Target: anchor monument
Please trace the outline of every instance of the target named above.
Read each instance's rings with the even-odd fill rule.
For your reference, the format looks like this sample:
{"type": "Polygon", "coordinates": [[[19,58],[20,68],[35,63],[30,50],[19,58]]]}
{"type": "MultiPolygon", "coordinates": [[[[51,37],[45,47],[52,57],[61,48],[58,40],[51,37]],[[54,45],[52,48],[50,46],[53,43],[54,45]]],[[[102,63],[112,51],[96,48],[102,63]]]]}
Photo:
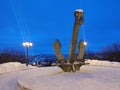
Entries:
{"type": "Polygon", "coordinates": [[[88,63],[84,63],[83,57],[84,55],[84,49],[86,45],[81,39],[78,46],[79,49],[77,58],[76,56],[76,52],[75,54],[76,50],[76,46],[78,37],[79,29],[80,25],[84,23],[83,10],[79,9],[77,11],[76,9],[74,13],[75,19],[75,21],[73,30],[72,39],[70,47],[69,60],[67,61],[62,54],[60,48],[61,50],[61,45],[59,41],[60,40],[56,40],[54,44],[54,49],[57,59],[57,63],[56,65],[60,67],[60,69],[61,67],[63,71],[68,72],[72,72],[70,71],[76,72],[74,71],[79,71],[79,70],[82,65],[86,65],[88,63]]]}

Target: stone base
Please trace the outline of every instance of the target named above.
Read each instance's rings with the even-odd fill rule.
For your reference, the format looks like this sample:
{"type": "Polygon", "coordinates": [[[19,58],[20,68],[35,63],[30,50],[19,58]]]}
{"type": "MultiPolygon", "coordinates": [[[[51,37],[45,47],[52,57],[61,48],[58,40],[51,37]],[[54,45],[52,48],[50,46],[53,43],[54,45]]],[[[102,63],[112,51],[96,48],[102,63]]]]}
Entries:
{"type": "Polygon", "coordinates": [[[74,64],[68,63],[60,63],[56,65],[58,66],[65,72],[69,72],[73,71],[71,72],[79,71],[81,66],[84,65],[88,64],[90,63],[79,62],[75,63],[72,63],[74,64]]]}

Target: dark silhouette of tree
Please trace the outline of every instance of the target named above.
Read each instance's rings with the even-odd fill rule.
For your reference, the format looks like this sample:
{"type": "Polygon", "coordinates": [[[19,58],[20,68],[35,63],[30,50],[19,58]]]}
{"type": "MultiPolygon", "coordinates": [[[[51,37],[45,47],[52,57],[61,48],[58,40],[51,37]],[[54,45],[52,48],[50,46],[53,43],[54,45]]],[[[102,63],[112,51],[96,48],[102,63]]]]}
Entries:
{"type": "Polygon", "coordinates": [[[17,50],[13,50],[5,49],[2,51],[1,50],[0,57],[0,63],[13,62],[23,62],[24,54],[24,53],[17,50]]]}
{"type": "Polygon", "coordinates": [[[102,49],[100,53],[101,56],[106,60],[112,61],[116,61],[120,62],[120,43],[114,43],[111,45],[107,46],[103,48],[102,49]]]}
{"type": "Polygon", "coordinates": [[[84,58],[85,59],[94,59],[95,53],[91,51],[87,50],[89,51],[85,51],[84,58]]]}
{"type": "Polygon", "coordinates": [[[85,50],[84,59],[91,59],[91,60],[95,59],[102,60],[103,59],[99,52],[86,51],[85,50]]]}

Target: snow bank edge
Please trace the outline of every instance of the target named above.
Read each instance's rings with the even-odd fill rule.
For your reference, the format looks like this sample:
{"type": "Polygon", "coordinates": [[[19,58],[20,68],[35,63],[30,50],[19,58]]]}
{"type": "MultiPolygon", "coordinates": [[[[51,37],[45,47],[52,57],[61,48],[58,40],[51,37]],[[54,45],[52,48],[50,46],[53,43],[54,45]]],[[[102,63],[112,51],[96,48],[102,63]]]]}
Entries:
{"type": "Polygon", "coordinates": [[[31,90],[33,89],[29,89],[29,88],[22,85],[19,81],[18,79],[17,83],[18,89],[21,90],[31,90]]]}

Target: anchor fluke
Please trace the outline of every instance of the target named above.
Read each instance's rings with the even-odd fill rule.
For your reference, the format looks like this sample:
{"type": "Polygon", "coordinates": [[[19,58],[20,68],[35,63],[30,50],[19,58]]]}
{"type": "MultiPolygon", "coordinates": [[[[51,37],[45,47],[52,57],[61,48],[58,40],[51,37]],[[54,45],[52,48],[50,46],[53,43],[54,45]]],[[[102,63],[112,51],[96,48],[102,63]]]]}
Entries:
{"type": "Polygon", "coordinates": [[[57,63],[63,63],[67,62],[67,61],[62,54],[60,48],[61,50],[61,45],[58,39],[54,42],[54,49],[57,59],[57,63]]]}
{"type": "Polygon", "coordinates": [[[83,58],[84,56],[84,52],[86,44],[87,43],[82,40],[81,39],[78,45],[78,47],[79,49],[77,58],[76,58],[78,62],[84,62],[83,58]]]}

